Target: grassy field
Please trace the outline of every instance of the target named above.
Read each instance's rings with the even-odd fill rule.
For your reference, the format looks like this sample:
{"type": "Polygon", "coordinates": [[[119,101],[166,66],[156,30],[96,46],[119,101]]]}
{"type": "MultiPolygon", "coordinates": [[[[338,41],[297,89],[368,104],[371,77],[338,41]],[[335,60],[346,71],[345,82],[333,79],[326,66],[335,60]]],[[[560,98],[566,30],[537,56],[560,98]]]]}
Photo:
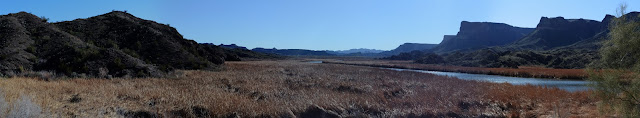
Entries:
{"type": "Polygon", "coordinates": [[[0,117],[6,117],[28,111],[34,111],[45,117],[109,117],[134,116],[185,117],[293,117],[327,116],[384,117],[407,117],[418,116],[435,117],[439,116],[452,117],[501,116],[514,117],[593,117],[598,115],[595,104],[598,100],[589,97],[590,92],[580,92],[572,93],[561,90],[534,86],[519,86],[469,81],[423,73],[389,70],[372,67],[355,66],[339,64],[316,64],[301,62],[301,60],[282,60],[278,61],[260,61],[226,62],[224,70],[216,72],[192,70],[175,72],[170,78],[110,79],[74,79],[45,81],[35,78],[14,78],[0,79],[0,117]]]}
{"type": "Polygon", "coordinates": [[[425,70],[436,71],[457,72],[477,74],[502,75],[506,76],[523,77],[545,78],[564,79],[582,80],[588,76],[583,69],[557,69],[537,67],[530,67],[508,68],[489,68],[473,67],[451,66],[447,66],[427,64],[418,64],[411,61],[402,61],[380,60],[367,60],[363,59],[357,60],[347,60],[325,59],[313,59],[316,60],[320,60],[326,63],[342,64],[363,66],[382,67],[393,68],[412,69],[425,70]]]}

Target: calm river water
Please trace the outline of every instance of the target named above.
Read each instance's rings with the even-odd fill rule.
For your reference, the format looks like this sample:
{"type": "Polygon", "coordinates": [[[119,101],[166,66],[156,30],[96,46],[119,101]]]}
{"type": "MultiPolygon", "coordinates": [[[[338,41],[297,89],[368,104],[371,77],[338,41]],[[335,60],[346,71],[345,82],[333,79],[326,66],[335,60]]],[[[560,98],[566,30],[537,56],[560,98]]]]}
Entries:
{"type": "Polygon", "coordinates": [[[559,88],[568,91],[572,92],[577,91],[582,91],[592,89],[586,85],[590,83],[588,81],[568,80],[547,79],[537,78],[512,77],[495,75],[473,74],[464,73],[450,72],[430,71],[420,70],[404,69],[388,68],[384,68],[387,69],[399,71],[410,71],[417,72],[428,73],[445,76],[456,77],[460,79],[467,80],[483,81],[497,83],[509,83],[515,85],[524,85],[528,84],[542,86],[559,88]]]}
{"type": "MultiPolygon", "coordinates": [[[[409,71],[427,73],[438,75],[454,77],[465,80],[483,81],[497,83],[509,83],[515,85],[524,85],[528,84],[542,86],[559,88],[568,91],[572,92],[577,91],[582,91],[591,89],[591,87],[588,87],[589,81],[567,80],[548,79],[538,78],[511,77],[495,75],[475,74],[462,73],[452,72],[430,71],[420,70],[407,69],[387,68],[383,69],[387,69],[399,71],[409,71]]],[[[308,63],[322,63],[322,61],[308,61],[308,63]]]]}

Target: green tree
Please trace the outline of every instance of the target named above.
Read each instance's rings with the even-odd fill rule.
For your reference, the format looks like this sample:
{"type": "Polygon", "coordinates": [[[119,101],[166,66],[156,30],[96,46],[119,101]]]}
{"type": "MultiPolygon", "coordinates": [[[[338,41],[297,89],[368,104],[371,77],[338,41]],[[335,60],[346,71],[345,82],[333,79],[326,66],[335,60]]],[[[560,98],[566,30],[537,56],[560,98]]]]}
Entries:
{"type": "Polygon", "coordinates": [[[618,16],[610,22],[610,27],[609,40],[604,41],[601,49],[600,50],[601,59],[594,63],[589,71],[589,80],[593,81],[592,85],[595,89],[595,95],[603,100],[599,106],[602,112],[616,112],[620,114],[624,117],[640,117],[640,22],[636,19],[640,19],[638,16],[631,16],[631,14],[626,14],[627,5],[622,3],[617,11],[618,16]]]}

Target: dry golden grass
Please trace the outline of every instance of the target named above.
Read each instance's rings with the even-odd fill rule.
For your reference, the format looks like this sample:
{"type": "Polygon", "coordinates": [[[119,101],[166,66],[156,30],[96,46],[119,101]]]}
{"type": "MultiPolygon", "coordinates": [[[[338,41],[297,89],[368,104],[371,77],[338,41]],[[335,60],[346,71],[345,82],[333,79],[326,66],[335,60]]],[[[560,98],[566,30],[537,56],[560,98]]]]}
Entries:
{"type": "Polygon", "coordinates": [[[223,71],[216,72],[206,71],[182,71],[171,78],[111,79],[75,79],[51,81],[43,81],[33,78],[12,78],[0,80],[0,91],[4,93],[9,104],[22,96],[31,96],[35,102],[41,106],[46,116],[79,117],[93,117],[97,116],[114,117],[138,113],[144,115],[144,113],[166,117],[208,115],[220,117],[236,115],[246,117],[304,115],[314,112],[308,110],[317,106],[335,114],[343,116],[358,116],[381,117],[404,116],[455,116],[472,117],[481,115],[490,116],[507,116],[516,111],[520,114],[540,116],[551,116],[555,108],[570,109],[585,109],[567,115],[584,117],[593,116],[595,111],[594,100],[585,97],[590,93],[570,93],[555,89],[539,88],[528,86],[516,86],[463,80],[423,73],[336,64],[314,64],[301,62],[298,60],[227,62],[223,71]],[[508,107],[509,104],[532,104],[537,104],[529,108],[519,107],[508,107]],[[561,102],[566,105],[549,108],[552,102],[561,102]],[[199,110],[204,110],[210,113],[195,112],[199,110]]]}
{"type": "Polygon", "coordinates": [[[492,84],[487,97],[489,99],[494,100],[511,110],[507,116],[516,117],[590,117],[599,116],[596,106],[597,99],[590,97],[592,91],[569,92],[556,88],[548,88],[539,86],[527,85],[519,86],[507,84],[492,84]]]}

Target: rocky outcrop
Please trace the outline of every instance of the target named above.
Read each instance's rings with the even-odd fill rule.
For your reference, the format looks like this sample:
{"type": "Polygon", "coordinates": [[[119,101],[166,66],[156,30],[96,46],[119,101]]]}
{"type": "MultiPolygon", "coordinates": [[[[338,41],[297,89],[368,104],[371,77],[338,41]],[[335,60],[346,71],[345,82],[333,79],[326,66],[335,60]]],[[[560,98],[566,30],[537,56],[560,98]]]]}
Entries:
{"type": "Polygon", "coordinates": [[[454,36],[445,36],[443,41],[438,45],[430,50],[434,52],[441,53],[456,51],[474,50],[494,46],[498,46],[508,44],[519,39],[528,34],[534,29],[530,28],[523,28],[511,26],[503,23],[479,22],[470,22],[464,21],[461,22],[460,31],[454,36]]]}
{"type": "Polygon", "coordinates": [[[446,42],[450,42],[451,39],[455,38],[456,35],[444,35],[443,37],[443,41],[442,39],[441,43],[446,42]]]}

